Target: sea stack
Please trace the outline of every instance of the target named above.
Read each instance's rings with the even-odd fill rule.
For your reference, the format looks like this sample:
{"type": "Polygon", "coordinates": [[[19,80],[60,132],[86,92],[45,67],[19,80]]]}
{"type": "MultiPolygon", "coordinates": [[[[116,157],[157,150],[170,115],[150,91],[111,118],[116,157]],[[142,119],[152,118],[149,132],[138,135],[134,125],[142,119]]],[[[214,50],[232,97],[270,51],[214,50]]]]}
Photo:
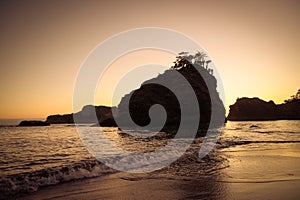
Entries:
{"type": "MultiPolygon", "coordinates": [[[[138,126],[144,126],[150,123],[149,110],[152,105],[157,104],[162,105],[165,109],[167,114],[167,118],[162,131],[171,132],[176,131],[180,125],[181,121],[181,109],[178,100],[172,91],[162,85],[154,84],[152,82],[166,83],[171,86],[174,90],[181,93],[188,98],[191,95],[190,92],[194,92],[197,98],[200,112],[200,119],[198,125],[198,132],[197,136],[205,135],[210,123],[212,113],[211,109],[213,105],[219,116],[217,123],[214,123],[215,126],[221,126],[224,124],[225,116],[225,108],[216,89],[217,87],[217,83],[216,79],[212,74],[212,70],[204,66],[204,60],[200,63],[193,63],[188,59],[178,56],[175,65],[170,69],[159,75],[156,78],[143,82],[139,89],[133,91],[129,94],[125,95],[118,106],[119,111],[118,116],[118,122],[124,123],[121,125],[126,127],[126,120],[129,112],[132,119],[138,126]],[[188,83],[192,87],[192,91],[182,89],[186,87],[188,83]],[[186,80],[181,82],[178,78],[178,72],[186,80]]],[[[192,110],[195,109],[190,103],[188,99],[187,101],[188,109],[192,110]]],[[[194,120],[194,116],[188,116],[190,117],[184,120],[194,120]]]]}

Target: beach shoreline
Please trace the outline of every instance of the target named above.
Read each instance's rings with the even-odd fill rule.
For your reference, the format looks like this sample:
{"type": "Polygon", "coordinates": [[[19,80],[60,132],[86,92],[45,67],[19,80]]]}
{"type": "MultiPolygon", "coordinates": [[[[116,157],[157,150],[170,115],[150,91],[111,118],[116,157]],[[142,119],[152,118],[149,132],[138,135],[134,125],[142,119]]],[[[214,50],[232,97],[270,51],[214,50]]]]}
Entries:
{"type": "MultiPolygon", "coordinates": [[[[83,179],[41,188],[36,192],[17,198],[26,200],[49,199],[63,200],[76,199],[159,199],[239,199],[245,200],[256,199],[298,199],[300,195],[299,187],[300,187],[299,171],[297,167],[300,163],[300,157],[297,153],[299,148],[299,143],[294,143],[284,149],[278,146],[278,149],[272,148],[263,149],[264,144],[244,145],[221,149],[216,152],[219,156],[224,157],[229,163],[227,167],[219,168],[213,173],[200,175],[196,177],[191,174],[185,176],[181,174],[172,173],[156,172],[146,174],[136,174],[121,172],[110,174],[95,178],[83,179]],[[242,148],[252,150],[244,152],[242,148]],[[291,156],[284,156],[288,151],[291,156]],[[271,169],[270,164],[274,166],[271,169]],[[278,164],[275,167],[274,163],[278,164]]],[[[194,170],[196,165],[190,167],[194,170]]]]}
{"type": "MultiPolygon", "coordinates": [[[[65,125],[29,128],[19,127],[2,127],[2,139],[9,142],[2,145],[2,151],[8,151],[10,156],[2,157],[3,165],[1,188],[3,192],[0,199],[95,199],[143,199],[147,198],[164,199],[280,199],[297,199],[300,195],[300,158],[299,121],[275,121],[273,122],[228,122],[220,135],[213,151],[203,158],[199,158],[198,153],[204,138],[196,138],[188,150],[176,161],[160,170],[149,173],[139,174],[120,172],[106,166],[91,156],[81,144],[73,126],[65,125]],[[21,152],[15,151],[21,147],[15,138],[21,138],[25,142],[21,152]],[[14,160],[17,156],[23,162],[15,163],[14,160]],[[43,148],[39,148],[42,141],[43,148]]],[[[129,151],[141,150],[146,151],[160,148],[167,143],[168,139],[155,139],[142,141],[136,141],[129,137],[123,136],[116,129],[106,128],[106,133],[121,147],[129,151]]],[[[87,127],[92,130],[96,128],[87,127]]],[[[105,149],[110,152],[110,148],[105,149]]]]}
{"type": "Polygon", "coordinates": [[[132,177],[132,175],[121,172],[121,173],[106,175],[101,177],[79,180],[52,186],[45,187],[34,193],[16,198],[17,199],[32,200],[45,199],[54,199],[58,200],[62,199],[66,200],[73,199],[130,199],[229,199],[274,199],[298,199],[300,194],[299,190],[300,180],[281,181],[277,182],[251,183],[235,183],[218,181],[214,180],[209,177],[200,180],[184,179],[170,179],[166,178],[152,179],[136,179],[132,177]]]}

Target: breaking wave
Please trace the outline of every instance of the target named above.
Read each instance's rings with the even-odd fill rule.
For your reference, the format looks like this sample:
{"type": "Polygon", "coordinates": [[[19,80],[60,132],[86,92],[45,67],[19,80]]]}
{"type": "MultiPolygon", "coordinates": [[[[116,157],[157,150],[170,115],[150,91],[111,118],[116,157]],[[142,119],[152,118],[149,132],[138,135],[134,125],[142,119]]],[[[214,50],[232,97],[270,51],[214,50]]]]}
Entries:
{"type": "Polygon", "coordinates": [[[85,178],[101,176],[102,175],[115,172],[116,171],[106,166],[95,160],[85,160],[80,162],[67,165],[59,167],[55,167],[43,169],[35,171],[16,174],[4,176],[0,178],[0,191],[1,195],[0,199],[5,199],[9,197],[17,194],[28,193],[36,191],[41,187],[70,181],[85,178]]]}

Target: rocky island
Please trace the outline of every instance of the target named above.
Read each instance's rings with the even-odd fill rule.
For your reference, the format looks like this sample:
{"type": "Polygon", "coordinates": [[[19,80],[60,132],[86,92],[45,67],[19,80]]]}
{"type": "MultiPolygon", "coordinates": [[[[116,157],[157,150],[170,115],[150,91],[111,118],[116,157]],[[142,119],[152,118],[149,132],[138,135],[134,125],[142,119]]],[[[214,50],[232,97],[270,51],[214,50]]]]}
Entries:
{"type": "MultiPolygon", "coordinates": [[[[158,104],[164,107],[166,111],[167,117],[163,130],[167,132],[173,132],[177,130],[182,120],[181,111],[179,102],[174,93],[178,92],[187,97],[186,103],[188,110],[196,109],[188,98],[193,92],[197,99],[197,105],[200,111],[200,119],[198,125],[198,131],[205,134],[211,119],[211,108],[214,107],[219,116],[218,121],[214,123],[214,126],[223,126],[225,117],[225,108],[216,89],[217,87],[217,81],[213,74],[213,70],[207,66],[211,61],[206,59],[206,54],[198,51],[194,56],[185,52],[181,52],[176,58],[175,65],[156,77],[141,84],[140,88],[124,96],[117,107],[96,106],[90,105],[84,106],[80,112],[71,114],[57,115],[52,115],[48,116],[46,122],[51,124],[70,123],[74,123],[73,115],[80,119],[79,123],[98,123],[102,126],[117,126],[112,113],[117,113],[115,116],[118,122],[125,126],[129,116],[138,126],[144,126],[150,123],[149,110],[152,105],[158,104]],[[165,83],[172,86],[173,91],[159,84],[153,84],[153,82],[165,83]],[[91,116],[96,110],[98,121],[95,121],[91,116]],[[186,86],[190,84],[191,91],[185,90],[186,86]],[[185,80],[183,81],[178,80],[178,74],[185,80]]],[[[190,115],[185,121],[193,120],[194,116],[190,115]]]]}
{"type": "Polygon", "coordinates": [[[300,120],[300,90],[298,90],[297,94],[293,95],[291,99],[285,100],[285,103],[281,104],[276,104],[272,101],[267,102],[256,97],[254,98],[248,98],[244,97],[242,98],[238,98],[235,104],[231,105],[229,113],[227,119],[231,121],[251,121],[274,120],[300,120]]]}
{"type": "Polygon", "coordinates": [[[150,123],[149,110],[151,106],[157,104],[161,105],[165,108],[167,115],[166,123],[164,125],[163,130],[167,132],[173,132],[177,130],[181,122],[189,123],[189,121],[194,120],[195,116],[191,115],[185,119],[182,119],[181,110],[178,100],[175,96],[176,92],[182,94],[186,99],[187,110],[191,110],[195,109],[195,106],[189,98],[191,93],[195,93],[198,102],[196,106],[198,106],[200,111],[200,119],[198,125],[198,135],[205,135],[212,116],[211,110],[213,106],[218,116],[217,122],[213,125],[217,126],[221,126],[224,124],[225,114],[225,108],[216,89],[217,87],[217,81],[213,74],[213,70],[208,67],[208,65],[211,61],[206,59],[206,55],[200,51],[194,55],[189,54],[186,52],[181,52],[171,68],[163,73],[152,79],[144,82],[139,89],[133,91],[129,94],[125,95],[118,106],[119,111],[118,118],[118,122],[121,122],[123,126],[126,126],[126,120],[129,112],[134,122],[140,126],[145,126],[150,123]],[[173,91],[163,86],[161,85],[171,85],[173,91]],[[191,90],[186,90],[188,84],[191,86],[191,90]],[[184,80],[179,79],[178,73],[182,76],[184,80]]]}

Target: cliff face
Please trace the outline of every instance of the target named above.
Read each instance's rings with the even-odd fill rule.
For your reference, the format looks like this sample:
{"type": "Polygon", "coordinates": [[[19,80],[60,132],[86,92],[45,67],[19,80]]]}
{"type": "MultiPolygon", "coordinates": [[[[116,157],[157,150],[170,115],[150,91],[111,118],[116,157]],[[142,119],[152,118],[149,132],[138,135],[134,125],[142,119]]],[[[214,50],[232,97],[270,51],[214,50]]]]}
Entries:
{"type": "Polygon", "coordinates": [[[235,104],[230,106],[230,110],[227,119],[233,121],[249,121],[268,120],[291,119],[300,119],[300,100],[296,100],[282,104],[277,105],[272,101],[267,102],[262,100],[258,98],[245,98],[245,97],[237,100],[235,104]]]}
{"type": "Polygon", "coordinates": [[[79,123],[100,123],[101,126],[116,126],[116,124],[114,120],[113,119],[112,112],[116,112],[116,107],[96,106],[91,105],[87,105],[86,107],[85,105],[81,111],[74,114],[56,115],[52,115],[48,116],[46,122],[50,123],[51,124],[74,123],[74,120],[73,115],[75,116],[79,123]],[[97,120],[96,120],[92,117],[95,110],[96,112],[97,120]]]}
{"type": "MultiPolygon", "coordinates": [[[[148,125],[150,123],[149,110],[152,105],[159,104],[165,108],[167,114],[167,118],[163,130],[167,132],[170,131],[176,131],[180,124],[181,120],[185,120],[186,123],[195,118],[192,115],[185,119],[181,119],[181,110],[179,102],[174,93],[178,92],[187,98],[190,96],[190,92],[194,92],[197,98],[200,111],[200,118],[198,131],[206,132],[211,118],[211,108],[213,105],[221,116],[218,125],[224,125],[225,109],[223,104],[219,97],[218,93],[216,90],[217,85],[215,77],[210,74],[207,70],[200,66],[196,66],[201,71],[202,77],[199,73],[191,64],[185,67],[178,70],[167,70],[162,74],[155,78],[144,82],[140,88],[124,96],[118,106],[119,112],[118,117],[118,121],[121,122],[122,126],[126,126],[126,119],[128,111],[132,119],[137,125],[142,126],[148,125]],[[172,86],[173,92],[162,85],[157,84],[153,84],[153,82],[166,83],[172,86]],[[193,91],[185,90],[187,83],[192,86],[193,91]],[[178,72],[183,76],[186,81],[180,81],[178,78],[178,72]],[[211,97],[209,94],[209,89],[210,87],[211,97]],[[128,101],[129,103],[129,109],[128,106],[128,101]]],[[[190,103],[188,98],[186,103],[188,108],[186,110],[191,110],[196,109],[190,103]]],[[[161,120],[159,119],[151,119],[154,120],[161,120]]]]}

